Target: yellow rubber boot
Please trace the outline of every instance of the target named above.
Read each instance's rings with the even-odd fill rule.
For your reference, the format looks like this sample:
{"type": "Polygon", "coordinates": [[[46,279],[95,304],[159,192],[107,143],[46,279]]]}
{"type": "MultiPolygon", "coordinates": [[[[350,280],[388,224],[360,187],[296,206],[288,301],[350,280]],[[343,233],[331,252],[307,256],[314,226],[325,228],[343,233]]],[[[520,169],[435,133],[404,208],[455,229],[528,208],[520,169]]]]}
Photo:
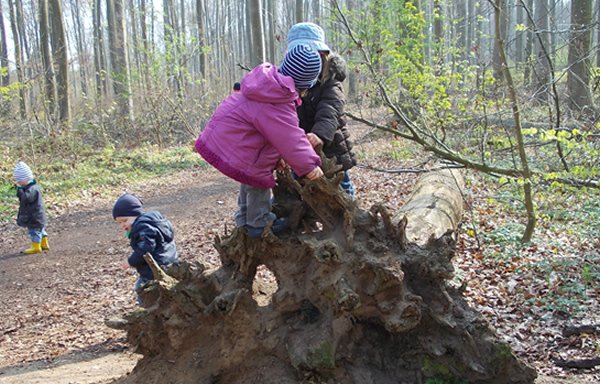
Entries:
{"type": "Polygon", "coordinates": [[[32,244],[30,248],[23,251],[24,254],[34,254],[39,253],[42,251],[41,247],[41,243],[32,242],[32,244]]]}
{"type": "Polygon", "coordinates": [[[43,236],[41,242],[41,249],[44,250],[48,250],[50,249],[49,247],[48,238],[47,236],[43,236]]]}

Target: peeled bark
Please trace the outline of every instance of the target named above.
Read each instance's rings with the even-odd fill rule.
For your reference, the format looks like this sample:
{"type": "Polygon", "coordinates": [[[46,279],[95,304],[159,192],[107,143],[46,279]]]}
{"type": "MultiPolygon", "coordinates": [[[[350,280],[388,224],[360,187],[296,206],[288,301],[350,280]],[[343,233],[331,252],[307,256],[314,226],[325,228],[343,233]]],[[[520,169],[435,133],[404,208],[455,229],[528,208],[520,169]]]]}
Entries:
{"type": "MultiPolygon", "coordinates": [[[[230,235],[214,240],[223,265],[213,270],[202,264],[184,264],[170,268],[165,275],[152,263],[157,280],[146,285],[141,292],[145,308],[126,315],[126,322],[111,324],[127,330],[128,338],[135,351],[144,355],[132,373],[118,383],[350,383],[423,383],[430,378],[458,379],[473,383],[533,383],[536,373],[513,356],[509,346],[499,341],[480,315],[467,305],[459,290],[447,284],[454,270],[450,261],[456,249],[453,234],[458,220],[452,220],[429,233],[425,242],[411,240],[424,227],[411,223],[432,204],[423,205],[424,187],[396,218],[381,204],[364,211],[339,188],[340,175],[326,163],[326,178],[311,182],[300,181],[283,174],[275,191],[277,212],[290,217],[291,229],[277,238],[267,228],[260,239],[249,238],[244,229],[235,229],[230,235]],[[256,271],[262,264],[272,271],[277,281],[277,288],[268,305],[259,305],[253,292],[256,271]],[[445,230],[441,237],[433,233],[445,230]]],[[[452,198],[434,197],[438,207],[463,204],[459,194],[451,193],[452,198]]],[[[435,221],[433,210],[423,222],[435,221]]]]}

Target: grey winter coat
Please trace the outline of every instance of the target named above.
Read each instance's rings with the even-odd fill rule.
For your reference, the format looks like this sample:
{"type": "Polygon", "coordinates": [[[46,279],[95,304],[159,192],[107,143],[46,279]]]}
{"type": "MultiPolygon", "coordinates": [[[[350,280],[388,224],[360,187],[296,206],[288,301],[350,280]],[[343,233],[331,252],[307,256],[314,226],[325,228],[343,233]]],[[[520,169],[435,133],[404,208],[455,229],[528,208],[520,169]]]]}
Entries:
{"type": "Polygon", "coordinates": [[[342,85],[347,75],[346,62],[339,56],[332,53],[329,74],[321,74],[320,79],[326,78],[326,81],[319,80],[316,85],[309,89],[307,94],[302,99],[302,105],[297,109],[300,125],[306,133],[314,133],[324,142],[323,151],[327,158],[336,158],[338,164],[342,165],[344,170],[348,170],[357,164],[355,155],[352,151],[352,144],[346,124],[346,119],[344,113],[345,98],[342,85]]]}
{"type": "Polygon", "coordinates": [[[35,180],[34,180],[26,186],[18,186],[16,194],[19,200],[19,208],[17,216],[17,224],[22,227],[41,229],[47,226],[47,217],[45,211],[41,190],[35,180]]]}

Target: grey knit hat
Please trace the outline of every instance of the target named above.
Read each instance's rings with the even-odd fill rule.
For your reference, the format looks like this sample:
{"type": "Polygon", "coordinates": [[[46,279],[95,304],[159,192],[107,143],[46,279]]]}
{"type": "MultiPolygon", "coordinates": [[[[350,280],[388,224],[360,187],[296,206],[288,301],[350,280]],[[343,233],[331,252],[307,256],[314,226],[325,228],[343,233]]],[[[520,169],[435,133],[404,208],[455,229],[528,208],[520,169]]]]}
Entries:
{"type": "Polygon", "coordinates": [[[319,53],[308,45],[302,44],[294,47],[288,50],[281,64],[279,69],[282,74],[293,78],[296,89],[307,89],[312,87],[316,82],[321,70],[321,59],[319,53]]]}
{"type": "Polygon", "coordinates": [[[33,180],[34,178],[32,171],[28,165],[24,162],[23,161],[19,161],[16,165],[13,171],[13,179],[17,182],[27,182],[33,180]]]}

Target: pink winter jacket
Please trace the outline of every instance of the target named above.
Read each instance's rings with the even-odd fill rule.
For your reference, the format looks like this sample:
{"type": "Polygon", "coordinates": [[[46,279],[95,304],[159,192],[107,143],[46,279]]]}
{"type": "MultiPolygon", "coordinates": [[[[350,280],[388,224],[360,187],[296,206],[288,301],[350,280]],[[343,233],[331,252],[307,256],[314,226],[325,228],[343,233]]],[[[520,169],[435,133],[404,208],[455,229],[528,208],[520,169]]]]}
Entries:
{"type": "Polygon", "coordinates": [[[274,170],[280,158],[284,159],[298,176],[304,176],[320,165],[320,159],[311,146],[302,128],[299,128],[296,106],[300,99],[295,89],[293,79],[279,73],[274,65],[265,63],[256,67],[242,79],[240,92],[234,92],[220,104],[196,141],[196,150],[205,160],[227,176],[241,183],[260,188],[271,188],[275,185],[274,170]]]}

